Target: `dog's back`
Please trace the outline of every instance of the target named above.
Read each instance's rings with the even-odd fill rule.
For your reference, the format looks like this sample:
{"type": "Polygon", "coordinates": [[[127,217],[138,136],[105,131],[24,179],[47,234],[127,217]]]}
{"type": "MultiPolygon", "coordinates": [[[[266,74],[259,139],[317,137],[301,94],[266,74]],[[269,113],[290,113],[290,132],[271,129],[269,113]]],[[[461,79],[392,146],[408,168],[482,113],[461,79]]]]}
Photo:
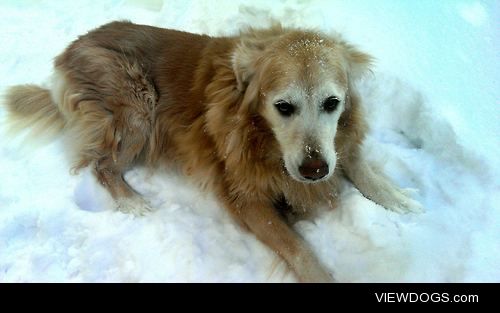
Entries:
{"type": "MultiPolygon", "coordinates": [[[[91,164],[100,182],[108,188],[122,210],[141,212],[150,208],[123,180],[122,173],[141,156],[151,159],[151,154],[159,155],[164,151],[162,134],[153,135],[157,116],[161,116],[163,111],[174,110],[179,111],[188,104],[196,103],[191,92],[200,55],[211,38],[205,36],[124,22],[113,22],[90,32],[74,41],[55,61],[55,72],[52,91],[33,85],[15,86],[7,92],[6,104],[11,123],[17,129],[38,125],[41,132],[48,128],[66,132],[68,148],[75,158],[74,171],[91,164]]],[[[163,130],[169,125],[162,125],[163,130]]]]}

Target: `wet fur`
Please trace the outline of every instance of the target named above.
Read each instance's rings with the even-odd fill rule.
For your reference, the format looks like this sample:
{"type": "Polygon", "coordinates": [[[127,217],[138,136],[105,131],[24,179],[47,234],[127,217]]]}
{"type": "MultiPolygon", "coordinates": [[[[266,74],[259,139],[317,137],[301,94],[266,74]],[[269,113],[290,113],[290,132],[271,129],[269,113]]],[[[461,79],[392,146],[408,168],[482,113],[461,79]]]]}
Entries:
{"type": "MultiPolygon", "coordinates": [[[[266,48],[273,44],[286,44],[318,33],[285,29],[278,25],[266,30],[248,30],[235,37],[216,38],[124,22],[113,22],[92,31],[73,42],[55,61],[54,85],[51,91],[28,85],[15,87],[9,91],[6,103],[12,122],[28,121],[49,122],[67,135],[67,149],[74,155],[74,170],[91,165],[96,176],[116,200],[118,209],[141,213],[151,208],[123,179],[124,172],[138,162],[153,167],[162,163],[177,166],[202,187],[214,192],[236,220],[282,257],[301,281],[330,281],[331,277],[300,237],[292,229],[277,209],[284,208],[293,216],[322,205],[335,206],[340,177],[347,175],[355,184],[364,180],[363,173],[371,171],[359,154],[366,129],[359,101],[351,80],[369,67],[370,57],[335,37],[320,34],[327,44],[344,54],[343,63],[339,62],[339,71],[348,74],[338,78],[348,89],[346,108],[339,119],[335,141],[338,157],[336,169],[328,180],[313,184],[302,183],[292,178],[284,168],[280,146],[267,122],[262,116],[263,88],[279,83],[280,76],[273,77],[272,71],[263,71],[266,48]]],[[[389,207],[392,198],[376,195],[368,181],[369,198],[389,207]]],[[[373,172],[372,183],[384,177],[373,172]]],[[[400,190],[387,183],[391,193],[400,190]]]]}

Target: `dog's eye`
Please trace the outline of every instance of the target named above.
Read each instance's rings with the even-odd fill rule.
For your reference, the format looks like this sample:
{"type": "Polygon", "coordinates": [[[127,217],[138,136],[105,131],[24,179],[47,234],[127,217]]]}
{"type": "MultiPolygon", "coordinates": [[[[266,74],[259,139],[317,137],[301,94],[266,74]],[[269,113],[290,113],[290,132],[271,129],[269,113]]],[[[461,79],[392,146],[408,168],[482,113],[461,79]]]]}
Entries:
{"type": "Polygon", "coordinates": [[[279,113],[283,116],[289,117],[290,116],[295,112],[295,107],[291,104],[286,101],[282,100],[280,100],[275,103],[275,106],[279,113]]]}
{"type": "Polygon", "coordinates": [[[340,100],[336,97],[333,96],[329,97],[324,101],[322,106],[324,111],[328,112],[329,113],[333,112],[337,107],[340,102],[340,100]]]}

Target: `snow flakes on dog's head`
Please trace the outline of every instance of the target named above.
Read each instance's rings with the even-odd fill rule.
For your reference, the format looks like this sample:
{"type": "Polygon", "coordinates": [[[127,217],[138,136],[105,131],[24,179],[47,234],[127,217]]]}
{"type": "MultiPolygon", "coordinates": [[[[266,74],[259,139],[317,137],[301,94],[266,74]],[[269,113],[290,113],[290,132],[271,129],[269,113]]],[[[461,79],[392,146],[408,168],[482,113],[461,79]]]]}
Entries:
{"type": "Polygon", "coordinates": [[[294,41],[290,42],[288,46],[288,51],[290,56],[298,56],[299,53],[303,51],[314,54],[315,50],[319,47],[324,43],[324,39],[320,38],[318,34],[317,36],[311,38],[305,37],[301,39],[294,41]]]}

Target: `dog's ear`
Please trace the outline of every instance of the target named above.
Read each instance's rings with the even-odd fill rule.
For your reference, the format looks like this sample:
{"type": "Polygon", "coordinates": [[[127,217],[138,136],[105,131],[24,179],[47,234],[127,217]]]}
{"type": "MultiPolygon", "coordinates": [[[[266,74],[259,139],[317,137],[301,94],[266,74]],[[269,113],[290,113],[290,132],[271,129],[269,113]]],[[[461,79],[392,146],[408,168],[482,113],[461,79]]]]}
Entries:
{"type": "Polygon", "coordinates": [[[240,39],[232,55],[232,66],[237,82],[237,87],[240,92],[244,92],[255,74],[256,69],[265,49],[269,47],[274,41],[285,33],[285,30],[279,22],[272,20],[272,23],[270,27],[265,29],[257,29],[249,28],[243,31],[240,35],[240,39]]]}
{"type": "Polygon", "coordinates": [[[259,59],[266,46],[261,41],[253,40],[247,40],[245,41],[241,41],[234,51],[232,62],[233,69],[237,84],[237,88],[240,93],[244,95],[239,110],[239,114],[246,115],[255,109],[258,97],[259,85],[258,79],[256,78],[259,59]]]}
{"type": "Polygon", "coordinates": [[[349,68],[349,75],[352,80],[356,80],[362,77],[369,72],[370,72],[374,59],[373,57],[359,50],[355,47],[349,44],[343,43],[342,45],[343,47],[344,55],[347,61],[349,68]]]}
{"type": "Polygon", "coordinates": [[[243,98],[239,110],[239,114],[246,115],[256,110],[259,94],[260,85],[259,70],[267,61],[261,59],[266,47],[267,40],[259,38],[252,38],[250,39],[245,39],[240,42],[233,53],[232,65],[237,84],[237,89],[243,96],[243,98]]]}
{"type": "Polygon", "coordinates": [[[264,41],[251,39],[249,40],[242,40],[237,46],[233,54],[232,59],[232,65],[234,73],[236,78],[237,84],[237,88],[240,92],[244,92],[249,84],[251,79],[255,74],[258,61],[263,52],[265,48],[264,41]]]}

